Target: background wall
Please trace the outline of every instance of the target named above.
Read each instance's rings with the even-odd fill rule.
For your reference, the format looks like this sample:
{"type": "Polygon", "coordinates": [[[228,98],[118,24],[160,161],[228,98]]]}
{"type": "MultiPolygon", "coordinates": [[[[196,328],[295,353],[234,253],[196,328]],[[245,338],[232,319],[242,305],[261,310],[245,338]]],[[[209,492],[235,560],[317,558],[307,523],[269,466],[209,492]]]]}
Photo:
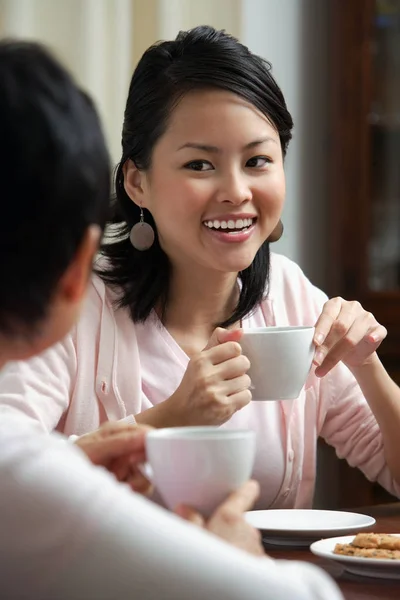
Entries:
{"type": "Polygon", "coordinates": [[[290,145],[286,163],[287,185],[287,197],[283,216],[285,235],[273,248],[298,262],[317,285],[325,287],[325,268],[326,258],[325,251],[326,224],[328,117],[327,99],[328,35],[328,3],[320,0],[244,0],[241,6],[241,39],[252,50],[264,57],[272,63],[274,75],[281,87],[295,124],[293,139],[290,145]]]}
{"type": "Polygon", "coordinates": [[[40,41],[48,45],[70,70],[82,86],[88,90],[95,100],[101,115],[106,135],[113,158],[117,161],[120,151],[120,132],[128,86],[134,63],[132,46],[134,37],[133,0],[0,0],[0,37],[21,37],[40,41]]]}

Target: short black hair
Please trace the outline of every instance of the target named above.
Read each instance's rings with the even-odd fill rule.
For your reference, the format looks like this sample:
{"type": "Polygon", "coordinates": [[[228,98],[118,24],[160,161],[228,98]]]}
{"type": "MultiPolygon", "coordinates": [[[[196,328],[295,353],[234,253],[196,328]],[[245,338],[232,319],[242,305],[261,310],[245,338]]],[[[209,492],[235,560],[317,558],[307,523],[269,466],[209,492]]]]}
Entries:
{"type": "Polygon", "coordinates": [[[99,120],[92,102],[55,58],[41,44],[19,41],[5,40],[0,42],[0,178],[1,182],[0,209],[0,334],[6,336],[30,332],[45,318],[50,301],[60,279],[73,258],[89,225],[97,224],[103,228],[109,214],[110,194],[110,162],[99,120]]]}
{"type": "MultiPolygon", "coordinates": [[[[171,266],[168,258],[160,246],[155,222],[149,211],[145,210],[145,219],[156,230],[155,242],[149,250],[141,252],[133,248],[129,240],[129,232],[133,225],[139,221],[140,210],[129,197],[124,188],[123,165],[130,158],[140,171],[150,169],[154,146],[168,126],[168,118],[179,100],[186,94],[194,90],[219,89],[234,93],[251,103],[266,116],[279,134],[283,155],[285,155],[290,140],[293,123],[282,93],[271,73],[271,64],[252,53],[233,36],[208,26],[200,26],[186,32],[180,32],[175,40],[158,43],[152,46],[144,53],[133,74],[126,106],[122,136],[122,157],[115,176],[116,193],[113,208],[113,235],[103,247],[103,253],[107,259],[97,271],[106,283],[111,284],[119,292],[118,305],[128,307],[133,321],[145,321],[153,308],[159,306],[164,315],[168,299],[171,266]]],[[[261,300],[267,288],[269,273],[269,244],[267,240],[258,251],[252,264],[240,274],[242,284],[239,300],[233,313],[221,326],[228,326],[250,313],[261,300]]]]}

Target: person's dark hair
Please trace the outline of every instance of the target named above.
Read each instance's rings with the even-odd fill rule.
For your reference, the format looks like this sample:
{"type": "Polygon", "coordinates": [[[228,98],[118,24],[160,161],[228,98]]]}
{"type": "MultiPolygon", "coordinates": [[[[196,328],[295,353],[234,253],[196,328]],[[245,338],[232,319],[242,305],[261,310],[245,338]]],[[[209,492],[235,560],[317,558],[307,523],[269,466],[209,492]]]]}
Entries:
{"type": "MultiPolygon", "coordinates": [[[[130,158],[141,171],[149,169],[155,144],[167,129],[169,116],[180,99],[191,90],[220,89],[239,95],[266,115],[279,134],[284,156],[290,140],[293,123],[281,91],[271,73],[271,64],[253,54],[232,36],[207,26],[200,26],[186,32],[180,32],[175,40],[155,44],[144,53],[135,70],[131,82],[126,106],[122,136],[122,158],[116,170],[116,195],[113,208],[114,232],[108,243],[103,246],[103,253],[107,259],[97,271],[104,281],[117,289],[119,305],[128,307],[133,321],[145,321],[152,309],[158,306],[164,316],[168,297],[171,266],[169,260],[159,244],[155,222],[149,211],[145,210],[145,220],[152,225],[156,233],[155,242],[149,250],[141,252],[133,248],[129,240],[129,232],[133,225],[139,221],[140,210],[126,193],[124,188],[123,165],[130,158]]],[[[269,272],[269,243],[265,242],[259,250],[252,264],[239,274],[242,284],[239,300],[233,314],[220,326],[228,326],[250,313],[261,300],[267,287],[269,272]]]]}
{"type": "Polygon", "coordinates": [[[0,199],[0,336],[26,335],[37,329],[46,316],[50,301],[62,276],[76,253],[89,225],[97,224],[103,227],[109,215],[110,193],[110,161],[96,110],[87,95],[78,89],[71,77],[40,44],[7,40],[0,42],[0,178],[2,187],[0,199]]]}

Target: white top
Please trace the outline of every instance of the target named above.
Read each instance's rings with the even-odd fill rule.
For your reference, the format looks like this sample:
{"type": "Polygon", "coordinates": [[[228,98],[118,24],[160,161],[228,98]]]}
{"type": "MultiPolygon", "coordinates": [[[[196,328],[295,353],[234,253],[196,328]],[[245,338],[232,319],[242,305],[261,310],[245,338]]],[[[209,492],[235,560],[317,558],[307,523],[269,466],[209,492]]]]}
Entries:
{"type": "Polygon", "coordinates": [[[47,435],[25,418],[3,417],[0,427],[0,598],[10,600],[157,600],[202,600],[207,597],[216,600],[294,600],[338,600],[342,597],[328,576],[314,566],[304,563],[276,561],[253,557],[234,548],[185,522],[119,484],[103,469],[92,466],[81,452],[56,434],[47,435]]]}
{"type": "MultiPolygon", "coordinates": [[[[252,406],[246,407],[232,417],[228,423],[224,424],[222,428],[246,428],[255,430],[257,438],[257,450],[252,477],[260,483],[260,494],[256,507],[265,509],[273,505],[282,487],[286,465],[285,453],[283,441],[285,437],[282,419],[282,411],[279,402],[253,402],[252,406]]],[[[162,402],[173,394],[179,386],[188,366],[189,358],[154,313],[145,323],[136,323],[136,332],[141,372],[142,404],[149,403],[153,406],[162,402]]],[[[264,327],[266,322],[259,307],[253,314],[242,319],[244,329],[264,327]]]]}

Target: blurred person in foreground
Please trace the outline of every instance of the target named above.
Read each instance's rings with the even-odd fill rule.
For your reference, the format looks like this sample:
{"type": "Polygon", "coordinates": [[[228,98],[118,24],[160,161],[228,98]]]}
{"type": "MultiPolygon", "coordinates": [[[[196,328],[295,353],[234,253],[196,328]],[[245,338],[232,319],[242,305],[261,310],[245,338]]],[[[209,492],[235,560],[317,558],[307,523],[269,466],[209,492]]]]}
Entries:
{"type": "MultiPolygon", "coordinates": [[[[326,575],[311,565],[270,561],[263,554],[258,534],[244,521],[243,512],[251,507],[257,495],[257,485],[250,481],[224,503],[207,522],[189,510],[180,510],[202,527],[195,527],[138,495],[131,488],[147,489],[135,466],[145,460],[144,439],[147,430],[125,422],[107,424],[88,440],[75,446],[57,434],[45,434],[37,421],[12,414],[3,414],[0,423],[0,597],[7,599],[141,599],[259,599],[338,599],[341,595],[326,575]]],[[[77,319],[106,217],[109,191],[109,159],[98,119],[90,100],[78,89],[63,68],[39,45],[20,42],[1,42],[0,47],[0,135],[2,143],[0,168],[2,177],[0,236],[2,292],[0,296],[0,367],[6,371],[8,361],[29,359],[64,337],[77,319]]]]}

